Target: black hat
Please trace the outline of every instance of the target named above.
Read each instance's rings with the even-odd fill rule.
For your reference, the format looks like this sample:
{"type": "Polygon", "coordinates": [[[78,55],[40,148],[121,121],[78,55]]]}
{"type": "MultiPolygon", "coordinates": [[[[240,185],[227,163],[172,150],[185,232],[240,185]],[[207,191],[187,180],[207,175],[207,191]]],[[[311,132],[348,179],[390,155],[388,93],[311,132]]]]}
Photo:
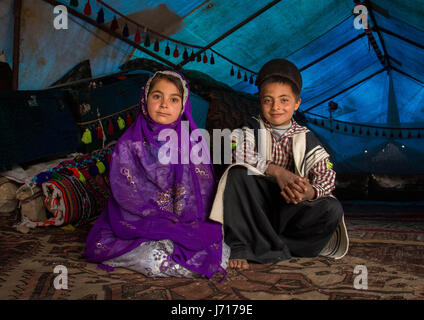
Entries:
{"type": "Polygon", "coordinates": [[[296,86],[300,92],[302,88],[302,78],[299,69],[291,62],[287,60],[283,59],[273,59],[264,64],[260,70],[256,79],[255,85],[259,88],[263,81],[272,76],[279,76],[284,77],[292,81],[296,86]]]}

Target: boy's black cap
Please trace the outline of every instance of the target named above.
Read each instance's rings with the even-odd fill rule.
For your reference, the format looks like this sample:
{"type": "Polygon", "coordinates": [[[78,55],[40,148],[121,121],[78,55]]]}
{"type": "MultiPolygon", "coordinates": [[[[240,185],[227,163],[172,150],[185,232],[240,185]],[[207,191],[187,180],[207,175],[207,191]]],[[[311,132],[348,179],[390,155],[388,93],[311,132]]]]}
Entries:
{"type": "Polygon", "coordinates": [[[287,60],[283,59],[273,59],[264,64],[260,70],[256,79],[255,85],[260,88],[261,83],[268,78],[272,76],[281,76],[286,78],[292,81],[297,87],[300,93],[302,87],[302,78],[299,69],[291,62],[287,60]]]}

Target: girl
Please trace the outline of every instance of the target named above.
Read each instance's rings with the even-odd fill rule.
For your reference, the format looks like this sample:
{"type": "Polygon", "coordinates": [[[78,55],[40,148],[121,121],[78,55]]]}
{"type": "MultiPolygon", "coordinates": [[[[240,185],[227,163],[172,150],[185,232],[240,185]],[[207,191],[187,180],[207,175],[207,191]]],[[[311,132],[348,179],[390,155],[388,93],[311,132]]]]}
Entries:
{"type": "MultiPolygon", "coordinates": [[[[162,129],[173,129],[179,137],[177,144],[174,139],[166,142],[174,150],[181,151],[182,131],[187,135],[197,128],[192,118],[187,81],[179,73],[171,71],[158,71],[147,82],[142,94],[139,104],[141,111],[136,121],[121,137],[114,148],[110,164],[110,174],[111,196],[106,207],[88,235],[84,256],[88,262],[100,263],[99,267],[112,271],[114,267],[123,267],[140,272],[147,276],[197,277],[202,275],[210,278],[218,271],[225,273],[229,255],[229,247],[223,244],[222,227],[219,223],[208,220],[208,215],[216,188],[211,164],[201,164],[195,165],[191,161],[187,164],[161,164],[159,149],[165,142],[159,141],[158,136],[162,129]]],[[[189,142],[188,151],[192,149],[193,143],[189,142]]]]}

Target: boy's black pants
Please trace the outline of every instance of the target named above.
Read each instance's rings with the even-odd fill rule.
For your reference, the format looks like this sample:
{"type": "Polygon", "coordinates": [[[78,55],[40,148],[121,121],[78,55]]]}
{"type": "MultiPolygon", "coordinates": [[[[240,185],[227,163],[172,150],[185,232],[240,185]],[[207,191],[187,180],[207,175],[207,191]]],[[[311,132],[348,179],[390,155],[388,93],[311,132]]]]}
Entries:
{"type": "Polygon", "coordinates": [[[296,205],[292,204],[287,204],[280,193],[280,189],[274,178],[255,175],[248,175],[245,167],[237,166],[230,169],[224,193],[224,240],[231,248],[231,258],[241,258],[260,263],[268,263],[288,259],[293,256],[300,257],[313,257],[317,256],[330,239],[343,215],[343,209],[338,199],[326,197],[313,201],[305,201],[296,205]]]}

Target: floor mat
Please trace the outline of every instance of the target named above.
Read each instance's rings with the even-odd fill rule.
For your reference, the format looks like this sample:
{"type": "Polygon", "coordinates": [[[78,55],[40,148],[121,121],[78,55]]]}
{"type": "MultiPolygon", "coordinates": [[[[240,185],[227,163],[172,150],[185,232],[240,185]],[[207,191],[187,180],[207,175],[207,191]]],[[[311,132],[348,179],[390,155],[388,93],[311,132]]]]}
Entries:
{"type": "MultiPolygon", "coordinates": [[[[219,300],[223,299],[230,300],[251,299],[255,300],[304,299],[334,300],[345,299],[424,299],[424,219],[413,217],[397,218],[346,216],[346,222],[351,242],[348,254],[341,260],[322,258],[296,258],[271,264],[250,264],[250,269],[246,271],[230,271],[224,281],[218,283],[219,277],[209,279],[148,278],[140,274],[121,268],[109,273],[80,258],[89,227],[85,226],[73,231],[69,231],[54,227],[34,229],[27,234],[18,233],[13,227],[15,220],[10,214],[0,214],[0,299],[92,299],[101,300],[140,299],[171,300],[178,299],[197,300],[202,299],[219,300]],[[60,273],[54,273],[54,268],[59,265],[66,266],[68,274],[68,289],[55,290],[54,281],[60,273]],[[365,276],[365,268],[355,274],[356,266],[365,266],[367,274],[367,289],[355,289],[355,278],[365,276]]],[[[363,279],[360,284],[365,285],[363,279]]]]}

